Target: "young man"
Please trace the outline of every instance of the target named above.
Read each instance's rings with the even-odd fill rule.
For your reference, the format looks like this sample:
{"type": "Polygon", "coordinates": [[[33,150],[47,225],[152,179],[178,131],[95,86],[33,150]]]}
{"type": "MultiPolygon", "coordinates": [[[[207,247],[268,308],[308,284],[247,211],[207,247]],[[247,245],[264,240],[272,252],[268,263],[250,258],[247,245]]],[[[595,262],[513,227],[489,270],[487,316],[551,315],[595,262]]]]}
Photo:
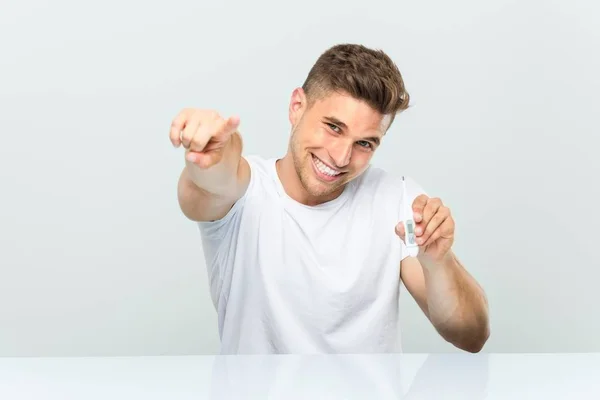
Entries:
{"type": "Polygon", "coordinates": [[[291,134],[287,155],[280,159],[265,159],[255,156],[242,156],[242,137],[238,131],[239,117],[224,118],[212,110],[184,109],[173,121],[169,137],[175,147],[185,147],[185,166],[179,180],[178,199],[183,214],[199,225],[208,273],[212,300],[217,309],[222,354],[245,353],[358,353],[399,351],[398,300],[401,280],[443,339],[468,352],[480,352],[489,335],[487,302],[483,291],[453,254],[454,221],[449,210],[439,198],[430,197],[411,179],[406,180],[410,194],[403,199],[401,178],[369,165],[396,115],[408,107],[409,98],[400,73],[386,53],[359,45],[344,44],[331,47],[319,57],[301,88],[294,89],[289,106],[291,134]],[[404,244],[403,207],[408,201],[413,211],[420,250],[417,257],[409,257],[404,244]]]}

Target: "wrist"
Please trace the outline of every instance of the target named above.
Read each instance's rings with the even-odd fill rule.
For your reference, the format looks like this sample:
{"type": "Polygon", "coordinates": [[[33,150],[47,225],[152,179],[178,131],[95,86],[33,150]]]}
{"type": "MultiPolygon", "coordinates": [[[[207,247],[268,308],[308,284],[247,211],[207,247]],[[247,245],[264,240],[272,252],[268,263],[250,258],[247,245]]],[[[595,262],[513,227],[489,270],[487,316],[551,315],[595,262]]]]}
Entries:
{"type": "Polygon", "coordinates": [[[454,257],[452,251],[448,251],[440,257],[433,257],[426,254],[422,254],[418,256],[418,260],[423,267],[428,270],[432,270],[442,268],[448,265],[454,261],[454,257]]]}

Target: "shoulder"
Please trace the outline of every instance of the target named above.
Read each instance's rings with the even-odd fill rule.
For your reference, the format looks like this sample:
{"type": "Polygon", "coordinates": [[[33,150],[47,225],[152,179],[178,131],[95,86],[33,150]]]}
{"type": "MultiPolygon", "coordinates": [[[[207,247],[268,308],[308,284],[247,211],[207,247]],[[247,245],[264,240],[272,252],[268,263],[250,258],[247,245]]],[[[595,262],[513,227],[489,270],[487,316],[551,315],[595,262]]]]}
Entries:
{"type": "Polygon", "coordinates": [[[403,176],[404,178],[407,192],[407,196],[411,201],[421,194],[427,194],[419,182],[411,176],[403,173],[402,171],[388,171],[376,166],[371,165],[362,175],[357,178],[355,183],[357,192],[362,193],[370,193],[373,197],[380,198],[391,198],[397,201],[403,197],[403,176]]]}
{"type": "Polygon", "coordinates": [[[252,168],[258,172],[264,173],[268,173],[269,166],[274,160],[272,159],[253,154],[245,155],[243,157],[249,164],[252,168]]]}
{"type": "Polygon", "coordinates": [[[388,171],[378,167],[370,166],[364,173],[355,180],[354,185],[354,201],[362,207],[368,207],[372,209],[374,213],[383,215],[383,218],[398,220],[402,219],[406,211],[407,207],[411,207],[415,199],[422,194],[427,194],[425,190],[417,180],[401,171],[388,171]],[[404,191],[402,177],[405,179],[406,193],[404,191]]]}
{"type": "Polygon", "coordinates": [[[245,155],[241,157],[247,164],[249,171],[249,182],[244,192],[236,202],[232,205],[228,211],[222,218],[212,221],[201,221],[197,223],[202,230],[203,234],[215,236],[216,233],[222,235],[224,229],[239,220],[249,202],[253,205],[257,204],[261,204],[265,197],[270,195],[272,191],[269,187],[273,187],[271,173],[269,167],[272,162],[274,166],[275,159],[272,160],[255,155],[245,155]]]}
{"type": "Polygon", "coordinates": [[[250,194],[259,195],[264,195],[272,189],[276,189],[276,182],[275,178],[276,174],[275,166],[276,158],[267,158],[257,155],[252,154],[248,155],[244,155],[243,158],[247,162],[250,172],[250,179],[245,198],[250,194]]]}
{"type": "Polygon", "coordinates": [[[249,155],[244,155],[243,158],[245,159],[249,166],[251,174],[251,179],[257,180],[271,179],[275,164],[276,158],[267,158],[257,155],[251,154],[249,155]]]}

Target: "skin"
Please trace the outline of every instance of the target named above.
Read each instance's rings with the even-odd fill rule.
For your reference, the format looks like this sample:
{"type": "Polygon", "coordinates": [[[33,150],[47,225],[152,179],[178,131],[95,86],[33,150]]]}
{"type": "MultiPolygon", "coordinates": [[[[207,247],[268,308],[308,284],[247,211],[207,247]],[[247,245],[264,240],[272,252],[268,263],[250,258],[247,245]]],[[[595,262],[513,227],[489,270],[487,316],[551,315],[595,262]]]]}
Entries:
{"type": "MultiPolygon", "coordinates": [[[[292,128],[287,154],[277,162],[277,172],[287,194],[298,202],[308,205],[315,205],[330,201],[341,194],[346,184],[360,175],[365,171],[391,123],[391,116],[381,114],[362,101],[344,93],[330,93],[309,103],[306,95],[300,87],[292,93],[289,106],[289,120],[292,128]],[[316,166],[320,161],[336,172],[334,177],[323,175],[316,166]]],[[[438,198],[423,195],[416,198],[412,205],[416,227],[415,232],[419,246],[418,257],[407,257],[402,261],[400,279],[440,335],[456,347],[469,352],[480,352],[490,335],[487,300],[484,291],[459,261],[453,250],[455,223],[449,208],[438,198]]],[[[171,141],[175,147],[183,146],[186,150],[186,165],[179,179],[178,196],[181,209],[188,218],[195,221],[215,220],[221,218],[243,194],[247,187],[250,175],[248,164],[241,155],[242,143],[238,129],[239,121],[237,117],[223,118],[213,111],[185,109],[174,119],[170,134],[171,141]]],[[[396,234],[404,241],[404,230],[401,222],[397,221],[396,234]]]]}
{"type": "Polygon", "coordinates": [[[366,170],[390,123],[391,117],[381,115],[363,102],[355,99],[348,95],[336,93],[315,101],[310,108],[303,90],[297,88],[292,95],[289,108],[289,119],[292,126],[292,132],[287,154],[277,163],[278,173],[286,191],[292,198],[304,204],[315,205],[329,201],[340,195],[346,184],[360,175],[366,170]],[[328,181],[315,172],[313,156],[340,174],[332,181],[328,181]]]}

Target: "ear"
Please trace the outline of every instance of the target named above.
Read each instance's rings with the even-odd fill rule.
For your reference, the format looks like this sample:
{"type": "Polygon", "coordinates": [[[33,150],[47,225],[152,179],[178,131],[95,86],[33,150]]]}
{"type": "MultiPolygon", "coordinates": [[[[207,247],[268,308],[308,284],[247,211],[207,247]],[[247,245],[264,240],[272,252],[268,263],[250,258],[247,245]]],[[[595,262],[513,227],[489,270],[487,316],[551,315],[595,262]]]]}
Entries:
{"type": "Polygon", "coordinates": [[[289,106],[289,121],[294,127],[301,118],[306,108],[306,97],[303,89],[300,87],[295,89],[292,93],[289,106]]]}

